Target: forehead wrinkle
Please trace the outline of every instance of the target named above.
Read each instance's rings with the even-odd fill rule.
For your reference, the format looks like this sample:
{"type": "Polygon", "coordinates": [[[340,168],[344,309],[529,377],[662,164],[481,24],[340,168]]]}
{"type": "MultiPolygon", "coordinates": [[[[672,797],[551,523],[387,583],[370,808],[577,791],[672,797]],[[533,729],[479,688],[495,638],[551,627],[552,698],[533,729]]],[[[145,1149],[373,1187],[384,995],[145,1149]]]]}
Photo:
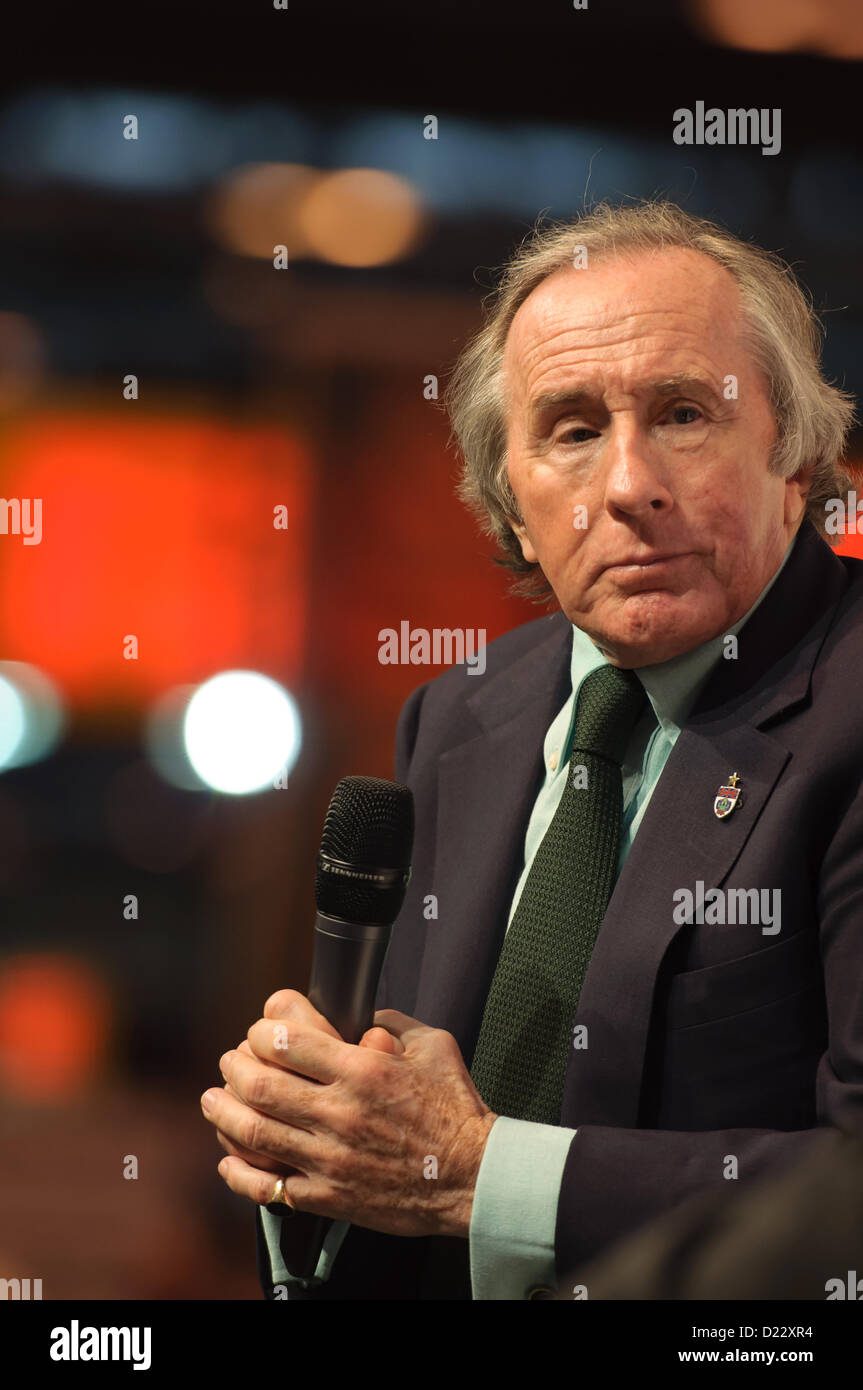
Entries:
{"type": "MultiPolygon", "coordinates": [[[[655,358],[657,347],[656,341],[627,345],[627,353],[618,357],[613,365],[626,371],[628,376],[637,371],[642,378],[627,385],[619,382],[619,387],[631,394],[643,393],[646,382],[668,381],[675,378],[701,379],[703,386],[718,390],[717,364],[702,352],[699,335],[692,335],[698,338],[699,350],[692,352],[683,341],[675,344],[674,351],[677,361],[669,361],[667,366],[651,361],[649,366],[639,365],[638,358],[655,358]]],[[[542,384],[548,381],[547,391],[581,390],[596,396],[598,391],[591,383],[595,368],[607,369],[610,364],[590,357],[585,362],[583,353],[574,359],[568,350],[563,349],[549,357],[543,357],[526,367],[521,383],[524,397],[529,400],[542,393],[542,384]]]]}
{"type": "MultiPolygon", "coordinates": [[[[707,393],[719,399],[719,387],[710,374],[688,369],[652,378],[631,384],[629,393],[637,398],[655,395],[663,398],[687,391],[707,393]]],[[[574,408],[581,404],[594,404],[602,400],[603,392],[598,392],[586,384],[575,383],[571,385],[542,392],[529,399],[528,406],[531,416],[537,417],[549,409],[561,404],[570,405],[574,408]]]]}
{"type": "Polygon", "coordinates": [[[528,359],[545,350],[560,351],[552,345],[568,335],[577,335],[580,341],[572,346],[612,348],[623,346],[631,348],[635,335],[637,341],[648,337],[655,338],[661,335],[689,336],[702,337],[704,333],[704,321],[680,311],[683,321],[669,322],[669,315],[676,312],[666,308],[629,314],[611,324],[578,324],[566,323],[546,334],[542,333],[520,348],[513,346],[514,355],[528,359]],[[659,315],[663,321],[661,327],[657,329],[647,324],[634,335],[631,325],[634,320],[648,320],[659,315]]]}
{"type": "MultiPolygon", "coordinates": [[[[660,315],[666,318],[669,312],[666,308],[633,311],[613,318],[609,323],[572,323],[570,314],[560,326],[554,326],[554,318],[566,313],[562,305],[557,314],[540,323],[538,333],[535,328],[527,343],[519,345],[518,341],[527,331],[522,323],[510,337],[507,346],[515,356],[529,358],[537,352],[550,348],[558,339],[574,333],[591,341],[586,345],[595,346],[598,338],[604,346],[614,347],[630,341],[631,329],[627,332],[627,326],[634,320],[660,315]],[[614,329],[621,336],[608,338],[608,333],[614,329]],[[548,331],[543,331],[547,323],[548,331]]],[[[692,332],[699,331],[694,326],[692,332]]]]}
{"type": "MultiPolygon", "coordinates": [[[[715,293],[726,288],[724,274],[716,279],[711,275],[694,313],[687,302],[669,308],[665,304],[625,307],[616,302],[612,293],[597,303],[573,302],[572,297],[546,295],[534,308],[533,322],[522,314],[531,299],[524,300],[513,320],[505,342],[500,373],[503,397],[511,403],[511,394],[532,394],[543,377],[561,372],[561,359],[572,354],[577,369],[585,355],[598,350],[612,356],[596,363],[600,370],[637,356],[672,349],[687,352],[687,344],[697,343],[698,350],[679,366],[688,368],[691,376],[696,363],[705,366],[712,377],[718,368],[717,353],[727,355],[730,345],[714,342],[717,326],[721,337],[733,338],[735,358],[745,349],[745,328],[736,299],[725,291],[718,306],[715,293]],[[572,324],[572,312],[593,311],[599,322],[572,324]],[[662,320],[658,330],[650,323],[654,319],[662,320]]],[[[660,367],[654,377],[667,374],[660,367]]]]}
{"type": "MultiPolygon", "coordinates": [[[[573,354],[577,357],[596,350],[616,354],[619,361],[621,353],[645,353],[680,346],[688,339],[704,343],[704,323],[668,323],[666,311],[655,311],[663,314],[664,321],[660,330],[645,327],[636,335],[620,331],[624,324],[615,324],[614,335],[595,327],[588,329],[567,324],[553,332],[520,346],[513,342],[508,365],[516,376],[520,369],[523,376],[528,379],[538,364],[542,367],[554,365],[561,356],[573,354]],[[671,345],[667,341],[669,336],[675,340],[671,345]]],[[[627,321],[646,316],[629,315],[627,321]]]]}

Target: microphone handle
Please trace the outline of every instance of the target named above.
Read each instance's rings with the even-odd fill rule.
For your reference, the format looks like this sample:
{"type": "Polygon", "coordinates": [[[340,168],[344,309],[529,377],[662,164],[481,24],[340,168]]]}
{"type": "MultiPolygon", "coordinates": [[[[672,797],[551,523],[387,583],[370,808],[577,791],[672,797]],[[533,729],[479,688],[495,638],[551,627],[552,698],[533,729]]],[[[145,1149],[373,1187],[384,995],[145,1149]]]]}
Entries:
{"type": "Polygon", "coordinates": [[[391,935],[392,924],[352,924],[318,913],[315,923],[315,940],[309,998],[312,1003],[336,1029],[345,1042],[356,1044],[373,1023],[375,1000],[384,959],[391,935]]]}
{"type": "MultiPolygon", "coordinates": [[[[333,1025],[345,1042],[356,1044],[373,1023],[375,1001],[381,972],[391,933],[391,924],[356,924],[329,917],[319,912],[315,920],[313,964],[308,994],[311,1003],[333,1025]]],[[[303,1211],[288,1217],[283,1202],[266,1207],[273,1214],[282,1216],[280,1242],[282,1256],[289,1273],[295,1277],[308,1279],[314,1276],[325,1237],[333,1223],[332,1219],[303,1211]]]]}

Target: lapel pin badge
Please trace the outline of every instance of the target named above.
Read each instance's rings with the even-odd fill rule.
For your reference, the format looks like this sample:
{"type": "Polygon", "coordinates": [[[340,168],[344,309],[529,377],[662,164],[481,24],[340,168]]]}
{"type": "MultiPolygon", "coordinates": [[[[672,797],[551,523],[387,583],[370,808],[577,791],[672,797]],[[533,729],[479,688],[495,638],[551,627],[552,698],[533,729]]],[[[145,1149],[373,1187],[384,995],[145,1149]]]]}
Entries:
{"type": "Polygon", "coordinates": [[[724,818],[731,814],[735,807],[742,804],[741,790],[737,785],[739,774],[735,772],[728,777],[728,785],[721,786],[714,800],[714,811],[717,818],[724,818]]]}

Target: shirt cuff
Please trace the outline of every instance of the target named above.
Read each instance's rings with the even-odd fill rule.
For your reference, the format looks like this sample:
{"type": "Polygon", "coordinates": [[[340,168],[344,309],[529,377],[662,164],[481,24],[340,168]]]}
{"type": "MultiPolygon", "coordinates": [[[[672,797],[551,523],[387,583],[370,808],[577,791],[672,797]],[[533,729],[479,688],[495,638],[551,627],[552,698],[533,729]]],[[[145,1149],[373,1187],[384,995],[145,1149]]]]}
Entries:
{"type": "Polygon", "coordinates": [[[559,1195],[567,1154],[577,1130],[499,1116],[489,1132],[475,1188],[469,1233],[471,1281],[474,1300],[524,1300],[535,1285],[543,1285],[555,1289],[557,1283],[554,1241],[559,1195]]]}
{"type": "Polygon", "coordinates": [[[299,1286],[306,1289],[327,1281],[330,1276],[334,1262],[350,1224],[344,1221],[334,1222],[327,1232],[314,1274],[313,1279],[301,1279],[291,1275],[286,1268],[280,1247],[280,1236],[283,1217],[272,1213],[262,1206],[260,1210],[261,1223],[269,1258],[272,1281],[277,1298],[280,1285],[288,1289],[292,1286],[299,1286]]]}

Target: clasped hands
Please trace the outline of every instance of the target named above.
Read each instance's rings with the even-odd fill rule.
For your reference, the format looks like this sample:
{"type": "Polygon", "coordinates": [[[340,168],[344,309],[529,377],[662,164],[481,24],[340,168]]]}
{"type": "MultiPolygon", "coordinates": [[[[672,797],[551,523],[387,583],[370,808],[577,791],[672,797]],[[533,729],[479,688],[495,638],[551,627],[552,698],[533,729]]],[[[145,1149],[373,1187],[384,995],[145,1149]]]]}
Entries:
{"type": "Polygon", "coordinates": [[[297,1209],[391,1234],[468,1236],[475,1184],[485,1144],[496,1116],[484,1103],[472,1081],[454,1036],[394,1010],[379,1010],[358,1045],[347,1044],[307,998],[295,990],[281,990],[266,1000],[263,1017],[251,1026],[245,1040],[219,1060],[225,1087],[204,1093],[201,1106],[227,1153],[217,1169],[231,1190],[262,1205],[270,1202],[277,1177],[283,1177],[285,1193],[297,1209]]]}

